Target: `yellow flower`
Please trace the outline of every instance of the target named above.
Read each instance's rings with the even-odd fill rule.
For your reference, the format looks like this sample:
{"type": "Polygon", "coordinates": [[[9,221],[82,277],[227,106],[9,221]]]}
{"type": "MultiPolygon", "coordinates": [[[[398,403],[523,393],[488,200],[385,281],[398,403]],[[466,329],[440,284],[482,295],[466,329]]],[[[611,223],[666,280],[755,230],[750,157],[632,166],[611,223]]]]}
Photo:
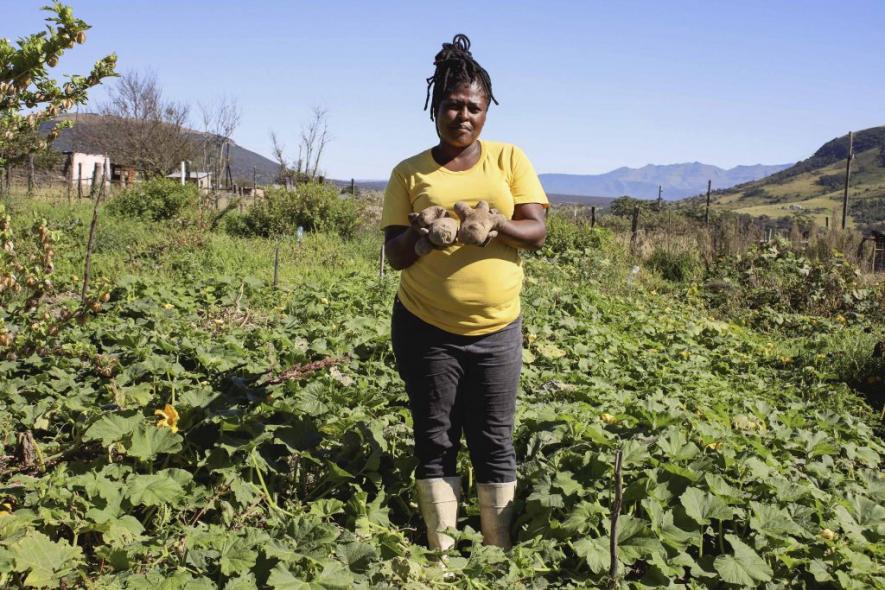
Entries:
{"type": "Polygon", "coordinates": [[[717,441],[715,442],[707,443],[706,448],[714,450],[716,450],[720,449],[722,445],[722,441],[717,441]]]}
{"type": "Polygon", "coordinates": [[[323,298],[320,298],[320,302],[324,305],[328,305],[329,304],[329,300],[325,297],[321,297],[323,298]]]}
{"type": "Polygon", "coordinates": [[[156,424],[157,427],[168,427],[173,433],[178,431],[177,425],[179,418],[179,414],[171,404],[166,404],[162,410],[155,410],[154,414],[160,417],[156,424]]]}
{"type": "Polygon", "coordinates": [[[600,419],[607,424],[616,424],[620,421],[616,417],[608,413],[603,413],[600,415],[600,419]]]}
{"type": "Polygon", "coordinates": [[[844,324],[847,320],[846,319],[843,315],[839,314],[835,317],[836,321],[837,321],[844,324]]]}
{"type": "Polygon", "coordinates": [[[13,510],[12,504],[8,502],[3,502],[0,506],[0,517],[7,516],[11,514],[13,510]]]}
{"type": "Polygon", "coordinates": [[[826,540],[833,540],[836,538],[837,534],[833,531],[827,528],[823,528],[820,533],[820,537],[826,540]]]}
{"type": "Polygon", "coordinates": [[[163,307],[167,310],[170,310],[174,308],[174,305],[170,303],[165,303],[163,307]]]}

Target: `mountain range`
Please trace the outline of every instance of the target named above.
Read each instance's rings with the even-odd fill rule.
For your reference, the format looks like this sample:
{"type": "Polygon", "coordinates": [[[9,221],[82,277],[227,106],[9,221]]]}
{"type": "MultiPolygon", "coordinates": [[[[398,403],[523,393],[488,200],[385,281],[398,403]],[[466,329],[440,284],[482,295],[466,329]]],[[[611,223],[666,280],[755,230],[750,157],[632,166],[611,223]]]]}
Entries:
{"type": "Polygon", "coordinates": [[[712,181],[712,189],[723,189],[758,179],[788,168],[792,164],[738,166],[728,169],[697,162],[663,165],[647,165],[640,168],[622,167],[607,173],[595,175],[555,174],[546,173],[538,175],[546,192],[557,194],[609,197],[630,196],[643,199],[658,199],[658,186],[662,187],[662,197],[667,200],[676,200],[706,192],[708,180],[712,181]]]}

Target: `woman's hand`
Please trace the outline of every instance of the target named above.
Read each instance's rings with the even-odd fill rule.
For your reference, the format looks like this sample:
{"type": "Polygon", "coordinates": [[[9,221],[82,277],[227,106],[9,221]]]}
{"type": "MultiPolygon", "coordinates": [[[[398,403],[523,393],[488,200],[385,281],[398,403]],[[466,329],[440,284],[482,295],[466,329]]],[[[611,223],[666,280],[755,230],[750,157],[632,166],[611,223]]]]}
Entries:
{"type": "Polygon", "coordinates": [[[517,249],[534,250],[543,246],[546,236],[546,210],[544,206],[538,203],[516,204],[512,220],[508,220],[497,229],[489,233],[490,239],[495,238],[517,249]]]}

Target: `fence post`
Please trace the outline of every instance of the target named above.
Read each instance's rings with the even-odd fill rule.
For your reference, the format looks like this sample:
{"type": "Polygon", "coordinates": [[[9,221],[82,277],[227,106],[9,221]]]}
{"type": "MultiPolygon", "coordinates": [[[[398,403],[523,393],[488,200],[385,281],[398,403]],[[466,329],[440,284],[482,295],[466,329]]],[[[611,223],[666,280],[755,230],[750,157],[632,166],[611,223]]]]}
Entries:
{"type": "Polygon", "coordinates": [[[255,166],[253,166],[253,185],[252,183],[253,200],[257,187],[257,170],[255,166]]]}
{"type": "Polygon", "coordinates": [[[33,194],[35,182],[34,158],[34,154],[32,153],[28,155],[27,182],[27,192],[28,196],[32,196],[33,194]]]}
{"type": "Polygon", "coordinates": [[[708,179],[708,184],[706,196],[706,205],[704,221],[705,225],[709,225],[709,214],[711,195],[711,179],[708,179]]]}
{"type": "Polygon", "coordinates": [[[633,210],[631,228],[631,250],[634,250],[636,246],[638,238],[638,230],[639,210],[639,206],[635,205],[633,210]]]}
{"type": "Polygon", "coordinates": [[[90,190],[90,197],[93,198],[96,194],[97,188],[96,184],[99,176],[99,164],[96,162],[93,167],[93,171],[91,179],[90,190]]]}
{"type": "Polygon", "coordinates": [[[279,239],[278,239],[275,246],[274,257],[274,262],[273,285],[273,289],[276,290],[278,285],[279,261],[279,239]]]}
{"type": "Polygon", "coordinates": [[[610,549],[609,588],[618,588],[618,547],[617,543],[619,514],[622,506],[622,449],[617,449],[615,457],[614,466],[613,499],[611,508],[610,523],[610,549]]]}
{"type": "Polygon", "coordinates": [[[355,181],[352,177],[350,185],[350,191],[351,195],[355,195],[355,181]]]}
{"type": "Polygon", "coordinates": [[[591,222],[590,226],[592,230],[595,227],[596,223],[596,206],[591,206],[591,222]]]}
{"type": "Polygon", "coordinates": [[[73,175],[73,154],[69,154],[65,172],[66,180],[66,196],[67,202],[70,207],[71,204],[71,187],[73,175]]]}
{"type": "MultiPolygon", "coordinates": [[[[98,219],[98,209],[101,196],[101,191],[94,197],[93,213],[88,237],[84,267],[84,272],[81,296],[81,306],[86,304],[91,271],[91,258],[98,219]]],[[[95,178],[93,177],[92,187],[94,188],[95,184],[95,178]]]]}
{"type": "Polygon", "coordinates": [[[78,167],[77,178],[77,192],[78,200],[82,198],[82,173],[83,165],[80,161],[77,166],[78,167]]]}
{"type": "Polygon", "coordinates": [[[829,230],[829,216],[825,216],[825,229],[829,230]]]}
{"type": "Polygon", "coordinates": [[[843,201],[842,217],[841,226],[842,230],[845,230],[847,225],[848,199],[849,184],[851,167],[851,162],[854,156],[853,149],[853,132],[849,131],[848,138],[848,154],[846,162],[846,166],[843,201]]]}
{"type": "Polygon", "coordinates": [[[379,278],[383,279],[385,270],[385,244],[383,241],[380,249],[379,262],[379,278]]]}

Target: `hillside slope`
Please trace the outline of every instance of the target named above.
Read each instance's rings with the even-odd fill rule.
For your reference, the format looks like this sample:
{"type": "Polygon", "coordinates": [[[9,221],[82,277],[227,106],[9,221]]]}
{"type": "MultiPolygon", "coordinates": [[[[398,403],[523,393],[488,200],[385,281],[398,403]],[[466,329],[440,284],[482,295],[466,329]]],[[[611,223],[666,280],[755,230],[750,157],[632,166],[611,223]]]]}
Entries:
{"type": "MultiPolygon", "coordinates": [[[[809,158],[769,177],[740,185],[728,190],[718,191],[713,202],[714,207],[760,216],[775,218],[796,217],[813,220],[820,225],[824,225],[826,216],[833,222],[840,220],[844,187],[845,161],[848,151],[848,135],[827,142],[809,158]]],[[[885,126],[859,131],[854,137],[855,158],[852,164],[849,191],[849,224],[864,230],[885,228],[885,126]]]]}

